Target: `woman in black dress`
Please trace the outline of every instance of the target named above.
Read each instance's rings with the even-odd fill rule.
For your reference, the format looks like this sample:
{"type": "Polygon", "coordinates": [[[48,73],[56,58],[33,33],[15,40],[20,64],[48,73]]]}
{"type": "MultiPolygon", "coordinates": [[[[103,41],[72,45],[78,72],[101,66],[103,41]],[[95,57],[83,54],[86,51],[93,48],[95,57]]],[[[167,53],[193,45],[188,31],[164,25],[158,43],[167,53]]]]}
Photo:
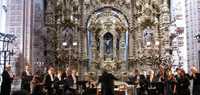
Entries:
{"type": "Polygon", "coordinates": [[[184,70],[182,68],[180,71],[180,75],[177,77],[176,78],[177,83],[176,84],[176,95],[190,95],[189,85],[190,85],[189,77],[186,75],[184,70]]]}
{"type": "Polygon", "coordinates": [[[58,70],[57,73],[57,75],[55,79],[55,83],[56,95],[63,95],[64,93],[64,82],[62,78],[62,74],[63,74],[61,70],[58,70]]]}
{"type": "Polygon", "coordinates": [[[11,66],[9,65],[8,64],[2,74],[2,79],[1,90],[1,94],[0,95],[10,95],[11,90],[11,86],[13,79],[13,75],[11,73],[11,66]]]}
{"type": "Polygon", "coordinates": [[[52,67],[51,66],[48,70],[48,74],[44,77],[44,84],[45,88],[47,91],[47,95],[55,95],[55,86],[54,88],[55,81],[55,77],[54,72],[55,74],[55,69],[52,67]]]}
{"type": "Polygon", "coordinates": [[[164,95],[164,88],[165,78],[165,74],[164,69],[161,65],[159,68],[159,72],[156,76],[156,85],[157,91],[157,95],[164,95]]]}
{"type": "Polygon", "coordinates": [[[32,70],[31,65],[27,65],[26,64],[25,69],[22,73],[21,82],[21,89],[24,90],[28,91],[30,94],[31,89],[30,86],[32,78],[33,78],[31,70],[32,70]]]}
{"type": "Polygon", "coordinates": [[[176,88],[175,90],[176,86],[175,84],[176,82],[174,75],[173,75],[171,70],[166,70],[166,75],[164,85],[164,95],[174,95],[175,93],[176,88]]]}

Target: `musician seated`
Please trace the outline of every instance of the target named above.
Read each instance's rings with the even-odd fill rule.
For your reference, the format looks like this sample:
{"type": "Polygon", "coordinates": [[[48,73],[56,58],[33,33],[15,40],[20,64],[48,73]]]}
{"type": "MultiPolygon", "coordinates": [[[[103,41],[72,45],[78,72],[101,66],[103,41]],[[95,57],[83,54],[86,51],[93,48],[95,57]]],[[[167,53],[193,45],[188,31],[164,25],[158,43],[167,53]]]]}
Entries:
{"type": "Polygon", "coordinates": [[[144,95],[145,92],[146,94],[146,86],[147,88],[146,84],[147,85],[145,77],[142,73],[141,75],[138,69],[136,69],[134,70],[133,71],[132,75],[128,77],[128,81],[127,82],[128,84],[135,85],[136,86],[138,95],[144,95]]]}

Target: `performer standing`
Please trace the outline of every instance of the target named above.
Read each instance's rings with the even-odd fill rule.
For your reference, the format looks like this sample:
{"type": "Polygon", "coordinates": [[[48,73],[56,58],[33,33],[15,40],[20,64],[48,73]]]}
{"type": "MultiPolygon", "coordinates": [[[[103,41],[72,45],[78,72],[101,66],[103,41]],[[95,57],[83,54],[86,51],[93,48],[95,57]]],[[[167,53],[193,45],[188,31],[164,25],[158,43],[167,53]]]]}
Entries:
{"type": "Polygon", "coordinates": [[[129,77],[129,80],[133,82],[134,85],[136,85],[136,91],[137,95],[143,95],[147,94],[147,82],[144,75],[142,73],[141,75],[138,69],[135,69],[134,73],[135,71],[135,75],[134,75],[131,77],[129,77]]]}
{"type": "Polygon", "coordinates": [[[178,73],[179,71],[180,73],[178,74],[181,74],[176,77],[177,84],[176,82],[176,95],[190,95],[189,85],[190,85],[189,77],[186,75],[184,70],[183,69],[179,69],[178,73]]]}
{"type": "Polygon", "coordinates": [[[32,95],[44,95],[43,89],[43,85],[41,76],[40,76],[39,72],[37,72],[34,74],[31,84],[32,82],[32,95]]]}
{"type": "Polygon", "coordinates": [[[175,80],[174,75],[173,75],[171,70],[167,70],[166,72],[166,76],[164,86],[165,90],[164,88],[164,95],[174,95],[176,89],[174,88],[176,88],[175,85],[175,80]]]}
{"type": "Polygon", "coordinates": [[[53,67],[50,67],[48,71],[48,74],[45,76],[44,81],[44,85],[47,91],[47,95],[54,95],[55,91],[54,86],[55,78],[54,73],[55,71],[53,67]]]}
{"type": "Polygon", "coordinates": [[[159,68],[159,72],[156,77],[157,78],[157,82],[156,87],[158,91],[158,95],[164,95],[164,82],[165,78],[164,67],[160,65],[159,68]]]}
{"type": "Polygon", "coordinates": [[[149,72],[149,75],[147,75],[147,83],[148,87],[147,85],[148,89],[148,95],[159,95],[155,92],[157,92],[156,89],[156,79],[154,73],[153,69],[152,71],[151,69],[149,72]]]}
{"type": "Polygon", "coordinates": [[[102,74],[103,75],[99,77],[98,84],[101,83],[101,91],[102,95],[114,95],[114,80],[118,80],[116,77],[109,73],[105,70],[104,70],[102,74]]]}
{"type": "Polygon", "coordinates": [[[11,66],[9,65],[7,65],[2,74],[2,79],[1,90],[1,94],[0,95],[10,95],[11,90],[11,86],[13,79],[14,76],[13,75],[11,71],[11,66]]]}
{"type": "Polygon", "coordinates": [[[72,75],[71,73],[73,80],[73,88],[76,89],[77,89],[77,86],[78,76],[77,72],[74,68],[72,71],[72,75]]]}
{"type": "Polygon", "coordinates": [[[67,67],[65,72],[62,77],[63,77],[64,83],[64,93],[67,95],[74,95],[75,91],[74,87],[73,89],[74,81],[75,81],[72,75],[72,69],[69,67],[67,67]]]}
{"type": "Polygon", "coordinates": [[[199,95],[200,91],[200,74],[197,69],[197,68],[193,66],[191,69],[192,74],[191,78],[193,79],[193,88],[192,95],[199,95]]]}
{"type": "Polygon", "coordinates": [[[24,90],[28,91],[30,94],[30,88],[31,90],[30,85],[30,83],[32,79],[33,75],[32,77],[31,69],[32,70],[30,65],[26,65],[25,67],[25,71],[22,72],[22,75],[21,80],[22,78],[21,85],[21,89],[24,90]]]}
{"type": "Polygon", "coordinates": [[[55,83],[56,93],[58,95],[63,95],[64,93],[64,88],[63,90],[64,86],[64,82],[62,78],[62,74],[63,74],[61,70],[58,70],[57,73],[57,75],[55,79],[55,83]]]}

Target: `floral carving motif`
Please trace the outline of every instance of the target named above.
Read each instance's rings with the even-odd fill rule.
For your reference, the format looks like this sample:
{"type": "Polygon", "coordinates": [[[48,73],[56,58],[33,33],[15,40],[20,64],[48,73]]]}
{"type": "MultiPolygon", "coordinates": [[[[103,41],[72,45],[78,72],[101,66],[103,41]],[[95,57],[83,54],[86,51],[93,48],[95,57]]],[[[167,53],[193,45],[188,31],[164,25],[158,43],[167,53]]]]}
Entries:
{"type": "Polygon", "coordinates": [[[108,4],[115,2],[117,0],[99,0],[103,3],[107,3],[105,4],[109,3],[108,4]]]}
{"type": "Polygon", "coordinates": [[[125,26],[119,23],[117,23],[116,26],[115,30],[118,32],[126,32],[126,30],[125,26]]]}

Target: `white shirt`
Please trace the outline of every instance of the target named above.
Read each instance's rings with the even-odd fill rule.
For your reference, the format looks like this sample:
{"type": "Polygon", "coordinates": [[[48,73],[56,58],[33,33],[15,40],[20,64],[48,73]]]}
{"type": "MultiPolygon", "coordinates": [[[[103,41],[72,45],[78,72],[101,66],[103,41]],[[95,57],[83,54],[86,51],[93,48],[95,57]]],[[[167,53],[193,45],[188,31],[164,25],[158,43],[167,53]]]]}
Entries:
{"type": "Polygon", "coordinates": [[[52,74],[50,74],[51,81],[54,81],[54,78],[52,74]]]}

